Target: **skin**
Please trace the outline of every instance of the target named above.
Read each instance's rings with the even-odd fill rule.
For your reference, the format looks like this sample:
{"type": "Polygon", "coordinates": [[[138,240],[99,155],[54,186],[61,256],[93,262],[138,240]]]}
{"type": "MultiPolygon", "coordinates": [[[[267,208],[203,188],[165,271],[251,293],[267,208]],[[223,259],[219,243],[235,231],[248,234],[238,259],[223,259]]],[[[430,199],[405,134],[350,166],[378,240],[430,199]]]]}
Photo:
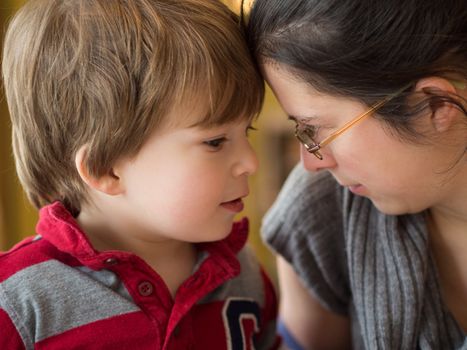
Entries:
{"type": "Polygon", "coordinates": [[[190,120],[183,125],[176,123],[153,133],[136,156],[131,158],[124,158],[117,162],[110,173],[98,179],[90,177],[84,165],[86,147],[82,148],[76,159],[77,168],[85,182],[89,185],[92,205],[83,208],[78,218],[78,222],[88,235],[94,246],[99,250],[117,249],[133,252],[147,261],[164,279],[174,296],[179,285],[191,274],[196,257],[193,243],[221,240],[229,235],[236,212],[224,204],[236,200],[238,204],[249,193],[248,178],[258,168],[258,161],[248,139],[250,120],[245,120],[208,128],[190,126],[192,121],[201,120],[204,111],[200,108],[193,110],[192,104],[175,108],[167,117],[168,120],[182,120],[188,116],[190,120]]]}
{"type": "MultiPolygon", "coordinates": [[[[359,122],[321,150],[324,159],[320,160],[301,147],[301,161],[308,172],[329,171],[338,183],[358,195],[368,197],[381,212],[394,215],[414,213],[428,209],[431,214],[429,225],[430,238],[440,277],[440,283],[446,304],[463,329],[467,331],[467,233],[467,161],[465,153],[467,134],[465,126],[465,115],[448,103],[418,119],[416,127],[430,135],[432,142],[419,143],[404,141],[388,128],[386,124],[371,116],[359,122]]],[[[307,83],[300,81],[283,66],[269,61],[262,67],[265,78],[286,114],[294,121],[320,127],[316,137],[317,143],[350,120],[365,112],[369,107],[351,98],[326,95],[319,92],[307,83]]],[[[345,317],[334,314],[323,308],[303,286],[291,267],[279,258],[278,267],[282,290],[281,307],[281,317],[300,343],[306,348],[342,349],[349,344],[349,323],[345,317]]],[[[466,92],[455,88],[449,81],[436,77],[430,77],[419,81],[415,88],[416,92],[429,87],[466,96],[466,92]]]]}

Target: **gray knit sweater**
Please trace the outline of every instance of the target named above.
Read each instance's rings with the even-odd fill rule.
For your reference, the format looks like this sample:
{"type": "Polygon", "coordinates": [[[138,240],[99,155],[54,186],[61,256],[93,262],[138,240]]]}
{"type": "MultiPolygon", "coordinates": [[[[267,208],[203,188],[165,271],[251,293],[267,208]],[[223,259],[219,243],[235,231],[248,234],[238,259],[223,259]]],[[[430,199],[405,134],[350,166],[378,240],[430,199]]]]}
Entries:
{"type": "Polygon", "coordinates": [[[354,195],[337,184],[327,172],[311,175],[299,165],[291,173],[278,198],[265,217],[262,230],[263,237],[269,245],[291,263],[308,288],[326,308],[340,314],[348,315],[352,319],[353,349],[467,349],[467,337],[447,309],[441,297],[436,268],[430,252],[424,214],[397,216],[385,215],[378,211],[368,199],[354,195]]]}

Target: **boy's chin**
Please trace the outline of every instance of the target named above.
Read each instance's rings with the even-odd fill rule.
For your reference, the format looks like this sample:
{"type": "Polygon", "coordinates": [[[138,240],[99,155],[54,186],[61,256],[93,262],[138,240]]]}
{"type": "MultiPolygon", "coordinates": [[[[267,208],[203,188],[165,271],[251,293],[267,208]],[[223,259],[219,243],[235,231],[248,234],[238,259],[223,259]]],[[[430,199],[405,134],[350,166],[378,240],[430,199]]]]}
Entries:
{"type": "Polygon", "coordinates": [[[232,231],[234,221],[232,219],[230,223],[226,223],[222,225],[216,229],[213,229],[211,233],[204,237],[203,242],[213,242],[222,240],[229,236],[229,235],[232,231]]]}

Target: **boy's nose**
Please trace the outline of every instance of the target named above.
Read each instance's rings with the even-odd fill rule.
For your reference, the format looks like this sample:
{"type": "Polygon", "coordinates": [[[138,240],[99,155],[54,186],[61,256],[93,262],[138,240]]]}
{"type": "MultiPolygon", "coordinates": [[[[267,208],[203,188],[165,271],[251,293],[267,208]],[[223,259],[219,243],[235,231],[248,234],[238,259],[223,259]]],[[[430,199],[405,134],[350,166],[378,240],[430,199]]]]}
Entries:
{"type": "Polygon", "coordinates": [[[301,160],[305,169],[312,172],[315,172],[332,168],[335,166],[335,161],[330,152],[320,152],[323,156],[322,160],[318,159],[315,155],[307,151],[303,145],[300,145],[300,152],[301,160]]]}
{"type": "Polygon", "coordinates": [[[257,171],[259,164],[258,158],[254,150],[248,141],[243,145],[241,147],[243,151],[239,152],[237,160],[234,166],[234,176],[247,175],[251,175],[257,171]]]}

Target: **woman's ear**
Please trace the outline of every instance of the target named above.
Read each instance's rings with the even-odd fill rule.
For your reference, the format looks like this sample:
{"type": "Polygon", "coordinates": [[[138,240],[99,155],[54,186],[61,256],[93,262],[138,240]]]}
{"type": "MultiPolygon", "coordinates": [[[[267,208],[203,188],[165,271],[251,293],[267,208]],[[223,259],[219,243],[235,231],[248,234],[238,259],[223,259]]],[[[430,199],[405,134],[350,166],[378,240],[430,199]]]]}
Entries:
{"type": "Polygon", "coordinates": [[[91,188],[105,194],[114,196],[123,193],[123,183],[119,176],[115,174],[113,169],[110,169],[109,173],[97,177],[92,175],[91,175],[86,165],[86,161],[88,152],[88,145],[83,145],[78,151],[75,156],[75,165],[78,172],[82,180],[91,188]]]}
{"type": "Polygon", "coordinates": [[[434,128],[438,132],[443,132],[449,130],[458,115],[458,111],[453,104],[446,101],[443,96],[454,94],[456,93],[456,89],[452,83],[448,80],[440,77],[428,77],[418,81],[415,90],[416,92],[420,92],[431,95],[438,94],[441,98],[435,98],[431,100],[430,105],[432,113],[431,118],[431,122],[434,128]]]}

